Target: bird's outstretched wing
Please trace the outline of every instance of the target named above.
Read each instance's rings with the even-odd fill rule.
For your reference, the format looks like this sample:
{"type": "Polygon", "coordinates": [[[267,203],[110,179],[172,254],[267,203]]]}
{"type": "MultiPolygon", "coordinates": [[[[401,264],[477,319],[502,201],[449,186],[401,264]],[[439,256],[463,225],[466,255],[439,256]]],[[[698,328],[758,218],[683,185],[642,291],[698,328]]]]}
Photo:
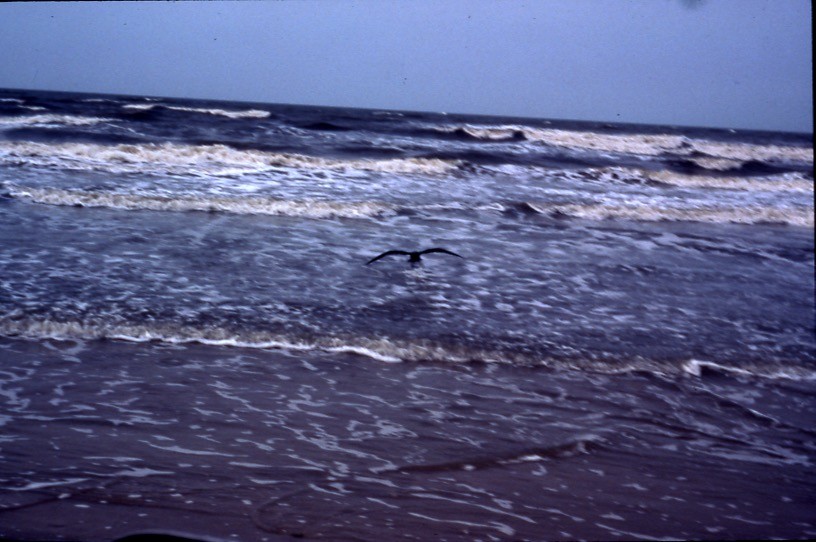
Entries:
{"type": "Polygon", "coordinates": [[[421,251],[420,254],[435,253],[443,253],[451,255],[462,258],[464,258],[464,257],[451,251],[444,248],[432,248],[421,251]]]}
{"type": "Polygon", "coordinates": [[[368,261],[365,265],[368,265],[380,259],[390,255],[410,255],[410,253],[405,251],[399,250],[389,250],[375,257],[368,261]]]}

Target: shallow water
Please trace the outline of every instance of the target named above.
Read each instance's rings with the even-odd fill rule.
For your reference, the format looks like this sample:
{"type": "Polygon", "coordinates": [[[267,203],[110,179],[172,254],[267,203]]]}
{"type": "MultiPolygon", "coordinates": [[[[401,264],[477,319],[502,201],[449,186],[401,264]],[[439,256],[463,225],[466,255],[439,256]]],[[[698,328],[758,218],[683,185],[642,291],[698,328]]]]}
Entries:
{"type": "Polygon", "coordinates": [[[5,410],[0,505],[4,536],[108,540],[138,531],[163,530],[246,540],[274,540],[281,534],[338,540],[424,539],[455,540],[808,538],[816,534],[813,511],[813,385],[740,379],[708,372],[704,377],[660,378],[647,373],[614,375],[494,365],[388,364],[353,355],[291,353],[238,348],[109,342],[2,341],[3,357],[18,362],[0,373],[5,410]]]}

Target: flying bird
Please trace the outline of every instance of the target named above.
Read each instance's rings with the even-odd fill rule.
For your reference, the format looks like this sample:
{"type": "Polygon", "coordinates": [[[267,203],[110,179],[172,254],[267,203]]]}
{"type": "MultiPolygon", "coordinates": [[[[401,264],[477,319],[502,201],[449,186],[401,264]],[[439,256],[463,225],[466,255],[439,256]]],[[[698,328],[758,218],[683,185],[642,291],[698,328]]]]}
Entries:
{"type": "Polygon", "coordinates": [[[404,255],[409,257],[408,262],[414,265],[420,263],[422,255],[432,253],[442,253],[447,254],[461,258],[464,258],[462,256],[444,248],[432,248],[424,250],[411,252],[400,250],[389,250],[369,260],[365,265],[368,265],[382,258],[393,255],[404,255]]]}

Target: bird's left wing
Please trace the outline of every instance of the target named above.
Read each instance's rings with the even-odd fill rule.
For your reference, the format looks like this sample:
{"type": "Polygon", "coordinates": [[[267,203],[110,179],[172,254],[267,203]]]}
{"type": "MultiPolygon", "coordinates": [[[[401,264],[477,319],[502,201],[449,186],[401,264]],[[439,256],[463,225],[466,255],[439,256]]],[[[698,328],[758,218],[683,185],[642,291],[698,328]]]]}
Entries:
{"type": "Polygon", "coordinates": [[[375,257],[368,261],[365,265],[368,265],[380,259],[390,255],[409,255],[410,253],[400,250],[389,250],[375,257]]]}

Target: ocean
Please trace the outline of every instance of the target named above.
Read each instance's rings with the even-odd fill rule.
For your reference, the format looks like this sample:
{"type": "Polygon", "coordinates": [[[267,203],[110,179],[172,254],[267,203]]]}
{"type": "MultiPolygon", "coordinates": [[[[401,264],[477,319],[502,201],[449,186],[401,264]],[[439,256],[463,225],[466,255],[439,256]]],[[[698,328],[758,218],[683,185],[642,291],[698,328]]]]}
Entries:
{"type": "Polygon", "coordinates": [[[448,541],[816,538],[816,332],[814,298],[813,135],[140,97],[3,90],[0,94],[0,539],[109,541],[140,533],[170,533],[196,540],[431,540],[448,541]],[[366,263],[387,250],[418,251],[439,246],[460,256],[428,252],[418,264],[396,254],[366,263]]]}

